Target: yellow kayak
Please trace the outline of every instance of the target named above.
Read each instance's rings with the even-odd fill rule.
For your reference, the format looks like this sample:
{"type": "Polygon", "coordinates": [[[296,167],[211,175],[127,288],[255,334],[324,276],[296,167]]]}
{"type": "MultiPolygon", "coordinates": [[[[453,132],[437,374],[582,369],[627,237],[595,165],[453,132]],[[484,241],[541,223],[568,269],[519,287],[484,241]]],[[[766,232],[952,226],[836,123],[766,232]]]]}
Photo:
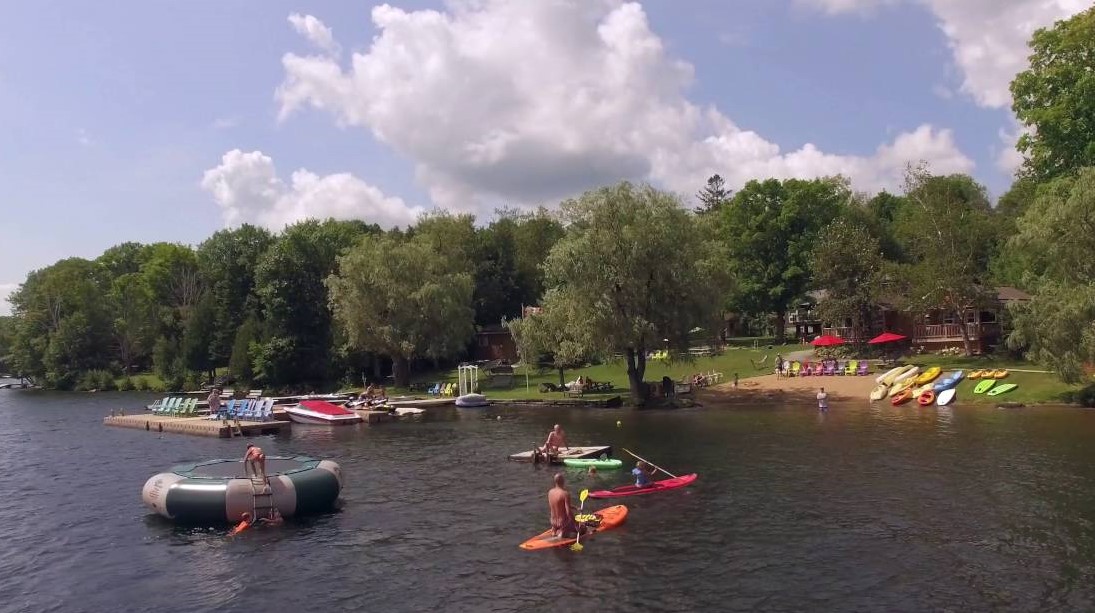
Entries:
{"type": "Polygon", "coordinates": [[[967,379],[979,379],[985,374],[985,370],[974,370],[967,375],[967,379]]]}
{"type": "Polygon", "coordinates": [[[1009,372],[1005,369],[999,369],[992,374],[992,378],[997,379],[1002,379],[1008,376],[1009,372]]]}
{"type": "MultiPolygon", "coordinates": [[[[941,372],[941,368],[937,366],[934,366],[929,368],[918,376],[916,379],[916,384],[921,385],[929,383],[938,377],[941,372]]],[[[918,394],[914,394],[914,396],[918,396],[918,394]]]]}

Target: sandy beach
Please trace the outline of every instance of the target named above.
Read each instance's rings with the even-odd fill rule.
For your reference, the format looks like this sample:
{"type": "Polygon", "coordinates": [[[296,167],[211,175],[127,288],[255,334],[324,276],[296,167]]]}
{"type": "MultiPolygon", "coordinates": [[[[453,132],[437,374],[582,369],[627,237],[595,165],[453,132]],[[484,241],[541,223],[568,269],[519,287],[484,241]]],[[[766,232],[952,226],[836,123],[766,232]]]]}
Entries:
{"type": "Polygon", "coordinates": [[[819,388],[824,387],[829,396],[830,402],[867,401],[869,392],[876,385],[875,378],[877,374],[866,376],[817,376],[778,378],[773,374],[739,380],[738,387],[734,388],[733,383],[724,383],[696,391],[697,401],[707,404],[802,403],[814,406],[819,388]]]}

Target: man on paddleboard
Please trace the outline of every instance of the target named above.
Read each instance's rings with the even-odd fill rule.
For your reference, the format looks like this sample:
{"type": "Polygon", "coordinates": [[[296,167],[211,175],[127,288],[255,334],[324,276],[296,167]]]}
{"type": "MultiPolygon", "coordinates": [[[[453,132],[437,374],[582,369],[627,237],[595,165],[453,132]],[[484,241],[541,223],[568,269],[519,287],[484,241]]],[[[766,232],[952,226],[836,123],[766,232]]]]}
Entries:
{"type": "Polygon", "coordinates": [[[555,473],[554,478],[554,486],[548,493],[548,499],[552,532],[553,536],[564,538],[570,538],[577,535],[578,527],[574,519],[575,512],[572,506],[570,493],[566,488],[563,473],[555,473]]]}

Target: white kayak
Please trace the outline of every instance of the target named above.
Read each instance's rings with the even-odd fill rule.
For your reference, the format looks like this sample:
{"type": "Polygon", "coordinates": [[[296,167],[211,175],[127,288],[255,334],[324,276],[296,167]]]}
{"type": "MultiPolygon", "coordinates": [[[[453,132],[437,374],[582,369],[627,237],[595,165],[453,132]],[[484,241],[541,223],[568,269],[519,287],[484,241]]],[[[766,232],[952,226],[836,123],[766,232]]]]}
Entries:
{"type": "Polygon", "coordinates": [[[956,388],[949,388],[939,393],[937,397],[937,405],[941,406],[945,406],[952,402],[956,395],[956,388]]]}

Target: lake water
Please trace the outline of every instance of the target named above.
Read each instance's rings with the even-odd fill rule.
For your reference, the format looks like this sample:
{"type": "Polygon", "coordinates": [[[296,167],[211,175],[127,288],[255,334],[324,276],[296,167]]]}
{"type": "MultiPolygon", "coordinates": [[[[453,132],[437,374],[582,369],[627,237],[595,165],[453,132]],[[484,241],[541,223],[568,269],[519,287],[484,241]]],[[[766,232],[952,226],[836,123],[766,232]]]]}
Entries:
{"type": "MultiPolygon", "coordinates": [[[[102,427],[100,419],[116,406],[137,407],[150,397],[140,394],[60,394],[0,390],[0,611],[542,611],[804,611],[1078,611],[1095,609],[1095,412],[1072,409],[1003,410],[837,407],[824,416],[809,408],[653,411],[549,409],[440,410],[424,422],[338,428],[295,426],[291,433],[258,440],[269,455],[304,454],[339,461],[347,482],[338,511],[227,539],[224,528],[179,528],[147,512],[138,496],[145,479],[178,463],[242,455],[244,442],[102,427]],[[624,526],[591,539],[583,552],[518,550],[518,543],[547,527],[545,494],[553,471],[505,461],[505,456],[540,442],[553,422],[565,424],[572,442],[627,447],[674,472],[698,472],[701,478],[688,489],[625,500],[632,512],[624,526]]],[[[602,485],[572,472],[572,490],[602,485]]],[[[605,470],[600,478],[609,486],[625,480],[605,470]]]]}

